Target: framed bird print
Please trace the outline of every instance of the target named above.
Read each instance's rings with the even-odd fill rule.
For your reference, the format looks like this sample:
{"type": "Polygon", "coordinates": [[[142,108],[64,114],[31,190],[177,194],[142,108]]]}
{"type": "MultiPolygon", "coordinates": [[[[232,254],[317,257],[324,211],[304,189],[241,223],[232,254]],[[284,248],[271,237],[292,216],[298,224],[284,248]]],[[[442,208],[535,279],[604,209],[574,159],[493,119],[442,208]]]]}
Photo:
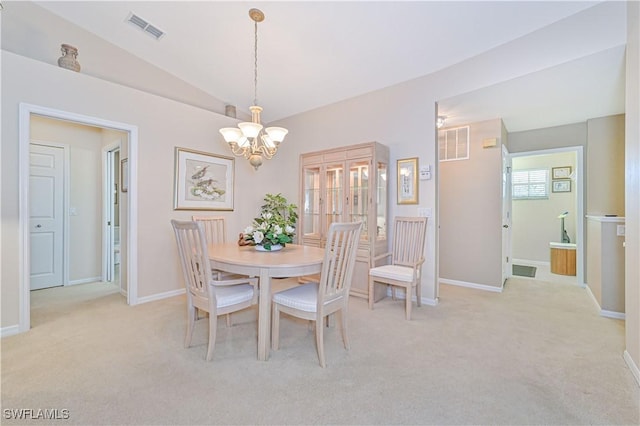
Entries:
{"type": "Polygon", "coordinates": [[[176,147],[175,152],[175,177],[174,200],[174,210],[233,210],[234,190],[234,159],[230,157],[219,156],[214,154],[176,147]]]}

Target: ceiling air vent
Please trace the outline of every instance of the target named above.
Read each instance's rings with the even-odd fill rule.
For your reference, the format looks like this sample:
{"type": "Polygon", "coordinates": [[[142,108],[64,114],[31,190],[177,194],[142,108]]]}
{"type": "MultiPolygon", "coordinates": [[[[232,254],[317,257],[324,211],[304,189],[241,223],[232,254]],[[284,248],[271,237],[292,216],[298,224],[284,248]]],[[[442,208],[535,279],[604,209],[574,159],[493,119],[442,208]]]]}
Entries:
{"type": "Polygon", "coordinates": [[[147,21],[131,12],[130,13],[126,21],[130,23],[143,31],[157,40],[158,40],[166,34],[163,31],[147,22],[147,21]]]}

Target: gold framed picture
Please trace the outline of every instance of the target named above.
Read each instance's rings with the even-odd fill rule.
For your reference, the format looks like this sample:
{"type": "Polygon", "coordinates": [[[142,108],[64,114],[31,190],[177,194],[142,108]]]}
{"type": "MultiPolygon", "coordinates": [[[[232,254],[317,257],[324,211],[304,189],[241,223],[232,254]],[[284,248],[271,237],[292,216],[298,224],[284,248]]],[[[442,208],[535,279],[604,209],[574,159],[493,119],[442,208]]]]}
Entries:
{"type": "Polygon", "coordinates": [[[214,154],[176,147],[175,152],[175,190],[174,210],[233,210],[234,190],[234,159],[230,157],[219,156],[214,154]]]}
{"type": "Polygon", "coordinates": [[[572,167],[570,166],[565,166],[563,167],[553,167],[552,170],[552,179],[566,179],[570,177],[572,171],[572,167]]]}
{"type": "Polygon", "coordinates": [[[418,204],[418,160],[417,156],[412,158],[402,159],[397,160],[397,204],[418,204]]]}

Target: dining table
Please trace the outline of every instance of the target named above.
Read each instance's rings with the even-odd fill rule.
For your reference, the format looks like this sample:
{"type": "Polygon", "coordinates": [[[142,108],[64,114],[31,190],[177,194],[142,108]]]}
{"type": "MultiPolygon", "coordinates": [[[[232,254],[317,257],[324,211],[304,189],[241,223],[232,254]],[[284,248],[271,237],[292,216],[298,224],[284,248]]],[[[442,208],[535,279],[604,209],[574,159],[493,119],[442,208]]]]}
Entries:
{"type": "Polygon", "coordinates": [[[209,256],[212,268],[226,272],[254,277],[259,277],[258,336],[258,360],[268,361],[271,336],[271,278],[299,277],[321,273],[322,264],[324,259],[324,249],[316,247],[292,244],[288,244],[279,251],[258,251],[255,246],[241,246],[236,243],[221,243],[208,245],[209,256]]]}

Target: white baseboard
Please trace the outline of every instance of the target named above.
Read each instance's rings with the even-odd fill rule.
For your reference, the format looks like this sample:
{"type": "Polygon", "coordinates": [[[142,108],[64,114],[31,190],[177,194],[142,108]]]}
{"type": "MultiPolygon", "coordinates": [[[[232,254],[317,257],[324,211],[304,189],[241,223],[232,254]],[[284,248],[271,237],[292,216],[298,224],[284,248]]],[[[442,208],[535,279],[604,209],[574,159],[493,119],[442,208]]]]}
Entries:
{"type": "Polygon", "coordinates": [[[186,293],[186,289],[182,288],[183,289],[174,290],[162,293],[155,294],[150,296],[139,297],[136,304],[141,304],[145,303],[164,299],[181,295],[186,293]]]}
{"type": "Polygon", "coordinates": [[[14,325],[10,326],[4,327],[0,329],[0,337],[3,337],[2,338],[18,334],[20,333],[19,329],[19,325],[14,325]]]}
{"type": "Polygon", "coordinates": [[[625,320],[626,317],[625,313],[613,311],[603,310],[601,308],[600,312],[600,316],[608,318],[623,320],[625,320]]]}
{"type": "Polygon", "coordinates": [[[592,292],[589,286],[585,285],[586,290],[599,311],[600,316],[614,319],[625,320],[626,318],[625,313],[615,311],[611,311],[602,309],[599,303],[592,292]]]}
{"type": "Polygon", "coordinates": [[[623,354],[623,357],[625,361],[632,373],[638,385],[640,386],[640,370],[637,365],[631,357],[627,350],[625,350],[623,354]]]}
{"type": "Polygon", "coordinates": [[[439,284],[446,284],[475,289],[493,292],[497,292],[501,293],[503,290],[503,286],[499,287],[496,287],[482,284],[467,282],[462,281],[439,278],[439,284]]]}
{"type": "Polygon", "coordinates": [[[69,286],[74,285],[85,284],[97,282],[102,282],[102,277],[98,276],[99,277],[94,277],[77,280],[70,280],[67,285],[69,286]]]}
{"type": "Polygon", "coordinates": [[[511,262],[513,266],[513,264],[520,264],[536,266],[541,266],[550,267],[550,262],[542,261],[538,261],[523,259],[517,259],[513,258],[511,262]]]}

